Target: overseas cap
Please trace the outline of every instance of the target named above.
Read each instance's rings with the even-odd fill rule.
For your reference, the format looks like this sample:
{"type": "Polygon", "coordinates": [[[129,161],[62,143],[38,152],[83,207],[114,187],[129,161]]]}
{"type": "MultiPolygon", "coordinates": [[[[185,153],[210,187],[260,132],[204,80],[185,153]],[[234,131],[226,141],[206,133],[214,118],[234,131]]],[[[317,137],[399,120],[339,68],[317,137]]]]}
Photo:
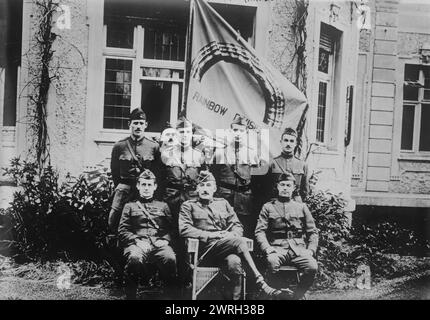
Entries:
{"type": "Polygon", "coordinates": [[[247,126],[247,124],[244,118],[240,116],[239,116],[235,118],[234,118],[231,124],[232,125],[237,124],[235,125],[247,126]]]}
{"type": "Polygon", "coordinates": [[[192,127],[192,123],[190,121],[183,117],[182,117],[178,119],[178,122],[176,126],[176,129],[192,127]]]}
{"type": "Polygon", "coordinates": [[[292,173],[288,172],[287,173],[283,173],[278,177],[277,182],[278,183],[282,181],[291,181],[295,182],[296,180],[293,175],[292,173]]]}
{"type": "Polygon", "coordinates": [[[208,170],[203,170],[201,171],[200,172],[198,177],[197,180],[198,183],[210,181],[216,181],[212,173],[208,170]]]}
{"type": "Polygon", "coordinates": [[[146,120],[146,115],[142,109],[141,108],[137,108],[133,110],[130,115],[130,121],[137,120],[146,120]]]}
{"type": "Polygon", "coordinates": [[[139,175],[139,180],[142,179],[143,179],[150,180],[148,179],[156,180],[156,178],[154,174],[150,170],[146,169],[139,175]]]}
{"type": "Polygon", "coordinates": [[[287,127],[282,134],[282,138],[285,135],[291,135],[297,137],[297,133],[296,130],[292,129],[294,128],[287,127]]]}

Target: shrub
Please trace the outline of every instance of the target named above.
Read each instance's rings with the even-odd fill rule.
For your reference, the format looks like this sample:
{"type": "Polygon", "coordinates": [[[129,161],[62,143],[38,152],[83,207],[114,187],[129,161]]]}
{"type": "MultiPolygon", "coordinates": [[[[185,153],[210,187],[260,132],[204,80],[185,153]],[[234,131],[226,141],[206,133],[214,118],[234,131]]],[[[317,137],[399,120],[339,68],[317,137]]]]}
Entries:
{"type": "Polygon", "coordinates": [[[413,232],[402,227],[397,223],[385,222],[372,226],[360,225],[354,228],[350,228],[349,221],[345,211],[346,201],[341,194],[337,195],[327,192],[319,191],[308,196],[305,201],[310,209],[319,230],[319,244],[318,255],[319,271],[317,279],[317,286],[325,288],[345,280],[345,274],[350,280],[350,284],[354,284],[355,274],[357,267],[363,264],[369,266],[374,278],[389,277],[398,273],[398,268],[395,260],[391,254],[411,255],[422,255],[429,252],[430,244],[425,240],[421,239],[413,232]]]}
{"type": "Polygon", "coordinates": [[[337,195],[327,191],[318,191],[309,195],[305,200],[315,220],[316,225],[319,231],[318,262],[319,266],[318,283],[323,286],[327,286],[336,281],[336,272],[341,272],[351,270],[350,262],[348,258],[349,251],[348,242],[350,235],[349,219],[345,210],[347,202],[340,193],[337,195]]]}
{"type": "Polygon", "coordinates": [[[373,253],[377,252],[386,253],[393,253],[405,255],[425,255],[429,250],[429,243],[425,239],[421,239],[414,231],[404,228],[399,223],[385,221],[372,226],[364,225],[356,226],[353,230],[354,236],[352,240],[352,244],[359,247],[359,251],[373,253]]]}
{"type": "Polygon", "coordinates": [[[52,167],[48,167],[41,172],[38,172],[36,165],[16,158],[12,160],[10,168],[4,169],[5,173],[14,179],[20,190],[14,193],[14,198],[9,209],[3,212],[5,219],[10,221],[14,252],[17,258],[22,258],[32,260],[44,260],[64,257],[73,259],[90,257],[95,258],[108,247],[107,238],[108,233],[107,216],[110,205],[109,197],[112,191],[112,183],[106,169],[100,167],[92,172],[86,172],[76,179],[68,176],[65,183],[59,184],[58,174],[52,167]]]}

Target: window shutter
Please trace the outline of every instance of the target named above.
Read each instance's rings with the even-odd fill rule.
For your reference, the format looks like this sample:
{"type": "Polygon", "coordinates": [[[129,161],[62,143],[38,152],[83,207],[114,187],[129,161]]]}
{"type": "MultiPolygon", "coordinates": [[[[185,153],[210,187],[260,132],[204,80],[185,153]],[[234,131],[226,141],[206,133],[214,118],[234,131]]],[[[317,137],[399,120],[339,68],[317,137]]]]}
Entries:
{"type": "Polygon", "coordinates": [[[329,34],[328,35],[327,30],[322,29],[321,31],[320,40],[320,47],[329,52],[330,53],[334,52],[333,51],[334,43],[333,37],[329,34]]]}

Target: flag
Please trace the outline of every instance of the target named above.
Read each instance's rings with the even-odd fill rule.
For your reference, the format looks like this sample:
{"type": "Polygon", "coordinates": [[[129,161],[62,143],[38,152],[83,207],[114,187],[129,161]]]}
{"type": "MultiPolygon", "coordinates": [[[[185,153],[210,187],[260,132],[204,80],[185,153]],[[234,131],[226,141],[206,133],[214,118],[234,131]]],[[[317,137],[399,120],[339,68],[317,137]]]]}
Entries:
{"type": "Polygon", "coordinates": [[[192,11],[192,25],[189,34],[191,41],[188,51],[188,62],[185,97],[187,118],[198,125],[211,130],[222,129],[228,129],[233,120],[238,117],[244,118],[249,129],[267,129],[269,138],[264,149],[269,150],[271,156],[277,156],[280,152],[280,137],[286,126],[296,129],[303,116],[306,105],[306,97],[294,85],[264,59],[258,56],[254,49],[204,0],[194,0],[192,11]]]}

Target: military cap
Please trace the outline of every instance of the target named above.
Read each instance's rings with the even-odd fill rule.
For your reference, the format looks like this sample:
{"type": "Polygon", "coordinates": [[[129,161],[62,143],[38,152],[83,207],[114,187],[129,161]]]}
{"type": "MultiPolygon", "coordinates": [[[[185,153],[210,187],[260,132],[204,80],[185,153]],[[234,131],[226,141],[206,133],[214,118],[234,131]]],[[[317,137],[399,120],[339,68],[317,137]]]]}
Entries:
{"type": "Polygon", "coordinates": [[[212,173],[208,170],[201,170],[197,179],[197,183],[205,182],[210,181],[216,181],[212,173]]]}
{"type": "Polygon", "coordinates": [[[295,182],[296,180],[293,174],[289,172],[285,173],[283,173],[278,177],[277,182],[278,183],[282,181],[291,181],[295,182]]]}
{"type": "Polygon", "coordinates": [[[231,126],[237,124],[235,125],[247,126],[246,120],[243,117],[239,116],[234,118],[231,124],[231,126]]]}
{"type": "Polygon", "coordinates": [[[146,115],[142,109],[140,108],[135,108],[130,114],[130,121],[137,120],[146,120],[146,115]]]}
{"type": "Polygon", "coordinates": [[[152,171],[151,171],[147,169],[145,169],[139,176],[139,180],[142,179],[143,179],[150,180],[148,179],[156,180],[156,178],[152,171]]]}
{"type": "Polygon", "coordinates": [[[178,122],[176,126],[176,129],[192,127],[192,123],[187,119],[184,117],[182,117],[178,119],[178,122]]]}
{"type": "Polygon", "coordinates": [[[284,132],[283,132],[281,137],[283,137],[285,135],[291,135],[297,137],[297,133],[296,130],[292,129],[294,128],[288,127],[286,128],[285,128],[284,132]]]}

